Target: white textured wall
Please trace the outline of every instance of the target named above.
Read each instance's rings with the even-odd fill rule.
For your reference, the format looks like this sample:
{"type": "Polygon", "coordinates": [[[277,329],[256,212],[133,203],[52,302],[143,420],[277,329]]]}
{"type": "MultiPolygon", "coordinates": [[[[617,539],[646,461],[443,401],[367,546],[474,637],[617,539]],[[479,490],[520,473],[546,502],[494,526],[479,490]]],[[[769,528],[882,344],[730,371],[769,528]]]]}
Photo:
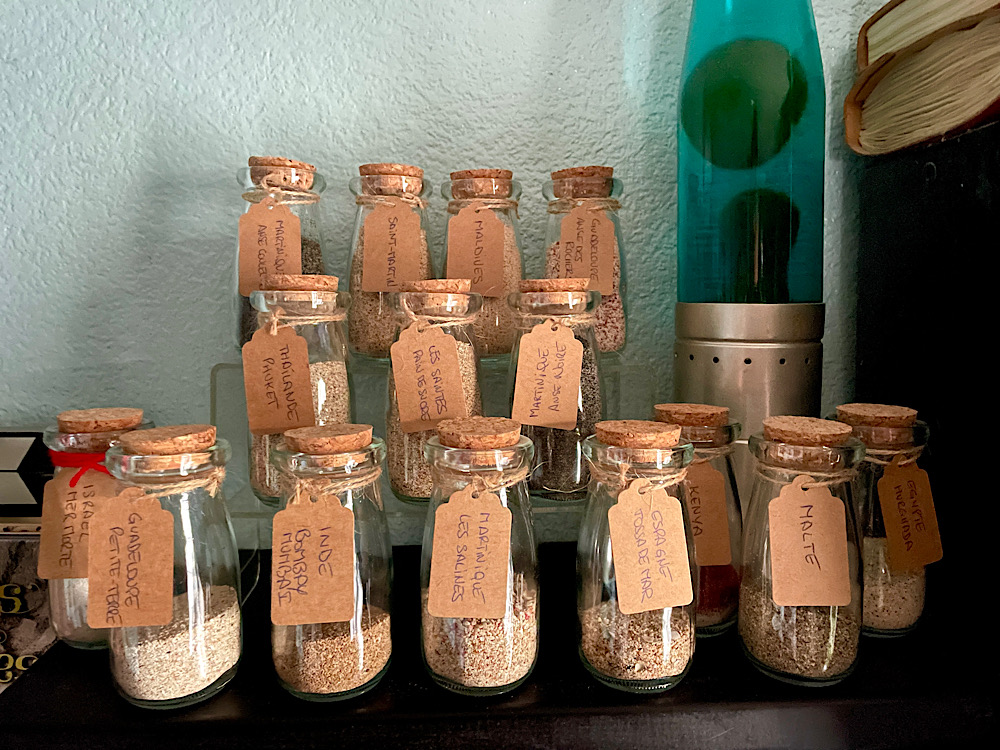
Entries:
{"type": "MultiPolygon", "coordinates": [[[[675,255],[675,106],[690,0],[485,2],[439,0],[239,3],[214,0],[137,3],[16,1],[3,4],[0,49],[0,147],[5,183],[0,190],[0,423],[48,422],[58,409],[115,403],[144,405],[159,423],[208,419],[210,367],[231,355],[230,294],[236,221],[243,207],[233,175],[249,154],[284,154],[319,164],[331,183],[323,204],[329,269],[344,272],[354,209],[346,185],[359,163],[389,159],[420,164],[436,185],[453,169],[488,166],[512,168],[526,187],[521,211],[530,270],[537,271],[546,211],[539,187],[550,169],[589,163],[610,163],[627,185],[623,220],[627,233],[633,344],[629,357],[648,357],[657,380],[656,396],[669,397],[675,255]]],[[[849,186],[853,162],[842,145],[841,103],[852,76],[854,33],[878,0],[814,0],[827,75],[830,119],[825,251],[828,312],[824,404],[850,396],[853,382],[855,206],[849,186]]],[[[441,242],[443,199],[432,202],[437,242],[441,242]]]]}

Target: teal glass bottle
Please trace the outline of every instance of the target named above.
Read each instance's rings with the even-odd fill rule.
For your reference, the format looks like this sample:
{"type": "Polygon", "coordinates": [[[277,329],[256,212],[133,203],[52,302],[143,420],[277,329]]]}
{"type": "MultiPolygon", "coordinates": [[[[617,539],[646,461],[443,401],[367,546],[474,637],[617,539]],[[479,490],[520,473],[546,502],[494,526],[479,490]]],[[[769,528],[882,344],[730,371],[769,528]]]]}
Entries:
{"type": "Polygon", "coordinates": [[[822,301],[824,156],[825,152],[825,85],[811,0],[694,0],[687,42],[679,104],[678,293],[679,302],[780,303],[822,301]]]}

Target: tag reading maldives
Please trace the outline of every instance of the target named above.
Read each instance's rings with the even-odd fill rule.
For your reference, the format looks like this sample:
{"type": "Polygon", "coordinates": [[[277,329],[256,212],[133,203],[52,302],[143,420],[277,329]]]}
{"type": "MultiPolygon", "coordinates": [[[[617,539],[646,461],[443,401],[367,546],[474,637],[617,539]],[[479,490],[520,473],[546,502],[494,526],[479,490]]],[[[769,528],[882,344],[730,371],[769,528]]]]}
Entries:
{"type": "Polygon", "coordinates": [[[428,611],[431,616],[453,618],[502,618],[506,611],[507,591],[510,561],[511,513],[495,494],[474,489],[471,485],[453,494],[436,510],[434,528],[428,604],[428,611]]]}

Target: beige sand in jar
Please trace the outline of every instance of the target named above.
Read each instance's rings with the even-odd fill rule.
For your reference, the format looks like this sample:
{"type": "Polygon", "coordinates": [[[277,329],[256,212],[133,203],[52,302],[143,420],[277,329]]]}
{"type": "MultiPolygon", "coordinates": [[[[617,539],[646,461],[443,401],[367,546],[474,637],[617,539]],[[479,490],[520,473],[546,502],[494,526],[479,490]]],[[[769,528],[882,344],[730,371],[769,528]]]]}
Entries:
{"type": "Polygon", "coordinates": [[[483,297],[483,305],[474,322],[473,327],[481,357],[487,357],[508,354],[512,351],[516,329],[517,315],[508,303],[508,296],[512,293],[517,292],[523,275],[521,256],[517,244],[514,228],[511,224],[504,222],[504,259],[503,290],[500,297],[483,297]]]}
{"type": "MultiPolygon", "coordinates": [[[[424,457],[424,445],[432,437],[437,435],[436,429],[407,433],[401,430],[397,400],[393,395],[389,400],[389,407],[386,425],[386,436],[389,478],[394,493],[404,498],[425,499],[430,497],[433,485],[431,471],[424,457]]],[[[478,377],[476,351],[470,343],[456,340],[463,390],[468,416],[482,416],[481,393],[478,377]]],[[[390,390],[395,387],[390,367],[390,390]]]]}
{"type": "MultiPolygon", "coordinates": [[[[622,297],[618,292],[610,295],[602,295],[601,301],[595,312],[595,338],[601,352],[618,351],[624,347],[626,336],[626,322],[622,297]]],[[[555,242],[547,249],[545,274],[548,279],[556,277],[560,252],[560,242],[555,242]]],[[[620,289],[621,265],[619,247],[616,239],[614,249],[613,274],[613,284],[615,289],[620,289]]]]}
{"type": "MultiPolygon", "coordinates": [[[[317,425],[321,425],[350,422],[350,391],[347,370],[344,362],[338,360],[313,362],[309,366],[312,398],[317,425]]],[[[251,435],[251,478],[252,488],[257,494],[276,498],[280,493],[280,471],[270,463],[270,451],[282,439],[280,434],[251,435]]]]}
{"type": "Polygon", "coordinates": [[[513,684],[525,677],[531,670],[537,654],[537,597],[535,592],[524,586],[522,578],[515,582],[505,618],[439,618],[431,616],[427,610],[428,590],[423,590],[423,647],[427,665],[436,675],[469,688],[494,688],[513,684]]]}
{"type": "Polygon", "coordinates": [[[924,610],[926,576],[923,571],[894,572],[889,570],[887,558],[887,543],[885,538],[866,537],[863,541],[864,569],[864,595],[863,626],[877,631],[905,630],[914,626],[924,610]]]}
{"type": "Polygon", "coordinates": [[[361,687],[378,677],[388,662],[391,654],[390,615],[381,608],[370,606],[365,609],[361,633],[352,633],[351,622],[340,622],[275,628],[273,661],[279,678],[294,691],[310,694],[328,694],[345,693],[361,687]],[[301,640],[296,640],[296,632],[301,633],[301,640]]]}
{"type": "Polygon", "coordinates": [[[195,623],[190,620],[188,594],[174,596],[172,621],[165,626],[111,629],[109,637],[112,671],[121,689],[133,699],[151,701],[164,701],[186,697],[206,689],[238,663],[241,651],[241,616],[236,590],[228,586],[212,586],[207,597],[197,604],[209,604],[202,623],[195,623]]]}
{"type": "Polygon", "coordinates": [[[619,610],[615,601],[606,601],[583,612],[580,617],[582,630],[581,647],[585,658],[592,668],[609,677],[625,680],[655,680],[682,674],[687,668],[693,655],[695,643],[695,631],[689,614],[684,607],[672,607],[668,616],[663,608],[626,616],[619,610]],[[669,628],[665,627],[665,615],[669,622],[669,628]]]}

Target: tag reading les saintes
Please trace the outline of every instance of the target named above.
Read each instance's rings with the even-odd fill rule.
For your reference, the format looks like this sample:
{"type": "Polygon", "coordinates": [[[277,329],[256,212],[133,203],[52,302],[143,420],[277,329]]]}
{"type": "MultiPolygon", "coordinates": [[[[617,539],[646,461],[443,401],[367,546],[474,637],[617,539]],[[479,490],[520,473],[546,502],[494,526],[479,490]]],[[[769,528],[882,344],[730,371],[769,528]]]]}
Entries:
{"type": "Polygon", "coordinates": [[[433,429],[441,420],[468,416],[457,344],[454,338],[435,326],[420,330],[420,324],[414,323],[402,331],[398,340],[389,348],[401,429],[408,433],[433,429]]]}

